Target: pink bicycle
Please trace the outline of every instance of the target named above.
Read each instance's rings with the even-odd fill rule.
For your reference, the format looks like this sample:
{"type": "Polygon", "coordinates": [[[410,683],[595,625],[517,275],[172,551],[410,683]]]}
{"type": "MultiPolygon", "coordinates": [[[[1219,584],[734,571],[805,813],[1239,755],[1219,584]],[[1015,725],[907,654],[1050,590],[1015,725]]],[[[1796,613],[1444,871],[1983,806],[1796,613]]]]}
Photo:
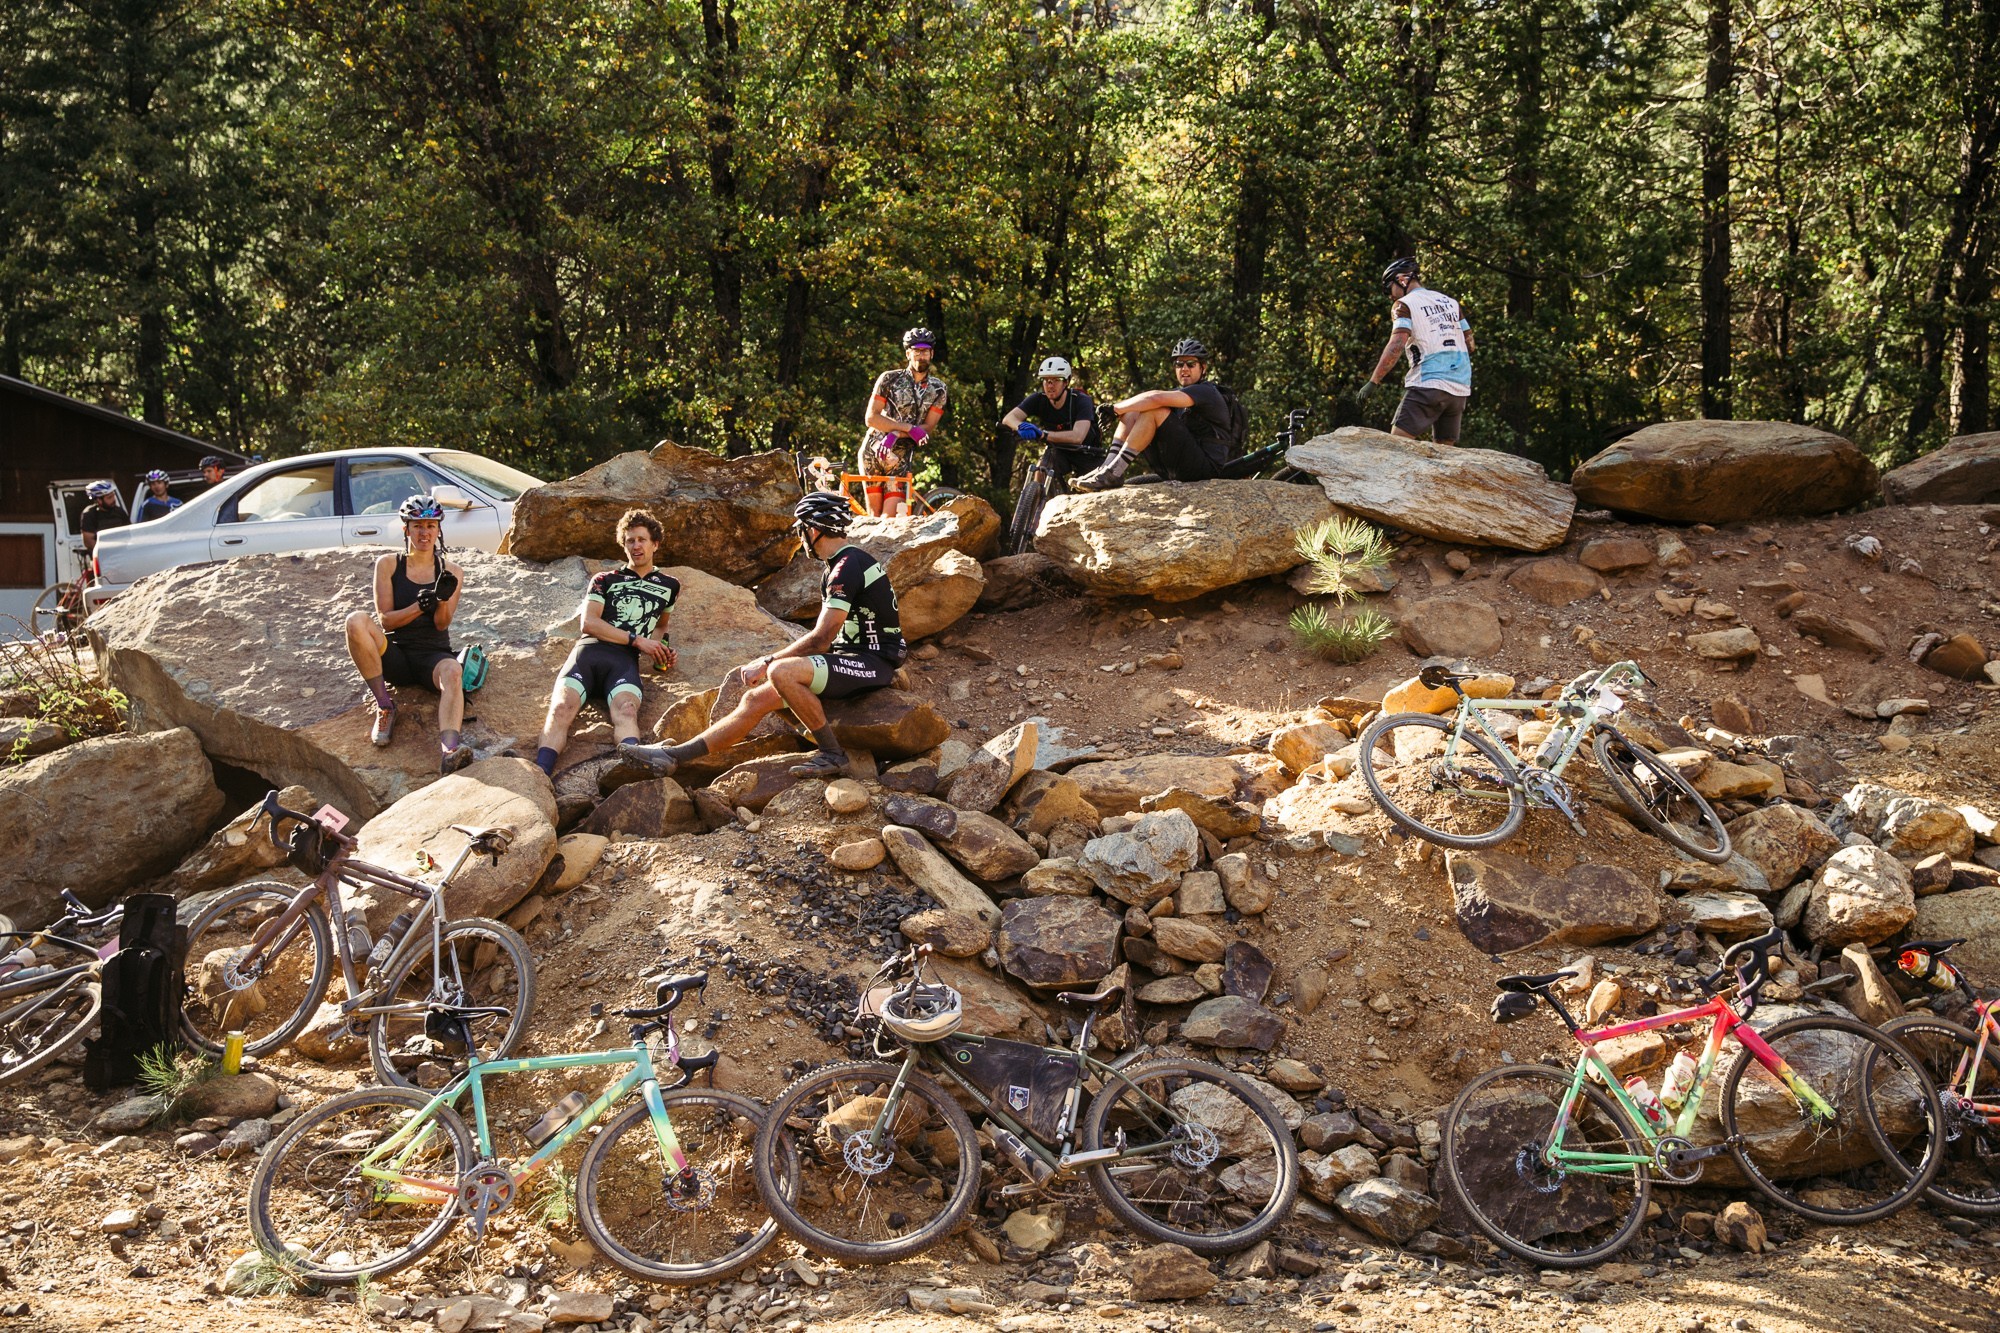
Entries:
{"type": "Polygon", "coordinates": [[[1931,1074],[1943,1107],[1946,1144],[1942,1162],[1928,1191],[1929,1198],[1956,1213],[1983,1217],[2000,1216],[2000,1056],[1994,1043],[2000,1042],[2000,999],[1981,999],[1961,970],[1946,960],[1945,955],[1964,940],[1909,941],[1896,954],[1898,969],[1939,993],[1933,1004],[1960,997],[1969,1003],[1971,1029],[1932,1013],[1911,1013],[1891,1021],[1883,1028],[1910,1049],[1931,1074]]]}

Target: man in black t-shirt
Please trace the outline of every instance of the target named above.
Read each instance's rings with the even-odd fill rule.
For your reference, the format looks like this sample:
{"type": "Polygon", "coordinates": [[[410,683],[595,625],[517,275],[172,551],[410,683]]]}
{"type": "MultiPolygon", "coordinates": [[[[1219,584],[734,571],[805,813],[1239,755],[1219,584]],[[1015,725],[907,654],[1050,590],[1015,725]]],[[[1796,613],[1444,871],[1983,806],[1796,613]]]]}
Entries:
{"type": "Polygon", "coordinates": [[[895,596],[885,567],[867,551],[844,540],[853,515],[844,497],[824,492],[808,494],[794,510],[803,543],[814,557],[827,562],[821,611],[813,628],[788,646],[733,671],[746,688],[733,710],[691,740],[675,745],[625,747],[620,765],[600,780],[602,790],[650,776],[670,775],[683,763],[735,744],[771,712],[787,706],[813,736],[818,752],[789,769],[795,777],[832,777],[846,771],[849,762],[820,701],[850,697],[889,685],[906,654],[895,596]]]}
{"type": "Polygon", "coordinates": [[[1002,420],[1002,426],[1015,432],[1024,443],[1044,442],[1047,446],[1034,466],[1052,477],[1066,476],[1100,465],[1105,457],[1094,403],[1088,395],[1070,388],[1072,368],[1063,357],[1052,356],[1044,360],[1038,371],[1040,389],[1024,397],[1002,420]]]}
{"type": "Polygon", "coordinates": [[[112,482],[100,480],[90,483],[86,488],[86,495],[92,502],[81,509],[79,516],[79,532],[82,537],[86,554],[93,552],[100,531],[130,524],[130,517],[118,502],[117,488],[112,482]]]}
{"type": "Polygon", "coordinates": [[[625,566],[595,575],[589,585],[580,611],[582,633],[557,678],[534,762],[551,775],[578,711],[591,699],[600,700],[611,719],[617,745],[628,748],[637,745],[642,659],[650,660],[659,672],[673,668],[677,659],[665,627],[680,590],[678,581],[655,567],[652,560],[664,537],[663,525],[648,512],[632,508],[620,518],[616,535],[629,560],[625,566]]]}
{"type": "Polygon", "coordinates": [[[1210,351],[1198,339],[1184,338],[1173,347],[1172,358],[1178,388],[1145,392],[1113,404],[1119,418],[1110,455],[1100,468],[1071,482],[1074,489],[1085,491],[1111,490],[1121,485],[1129,464],[1140,454],[1152,450],[1151,460],[1162,475],[1174,480],[1195,481],[1218,477],[1229,456],[1230,411],[1221,391],[1206,379],[1210,351]]]}

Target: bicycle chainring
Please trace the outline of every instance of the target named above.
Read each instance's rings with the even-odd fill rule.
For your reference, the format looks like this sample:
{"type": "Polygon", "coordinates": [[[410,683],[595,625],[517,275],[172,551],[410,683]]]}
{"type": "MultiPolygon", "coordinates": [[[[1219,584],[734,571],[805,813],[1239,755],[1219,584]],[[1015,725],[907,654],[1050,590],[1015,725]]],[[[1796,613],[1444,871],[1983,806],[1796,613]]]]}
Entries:
{"type": "Polygon", "coordinates": [[[669,1175],[664,1179],[662,1197],[669,1208],[682,1212],[694,1212],[712,1205],[718,1191],[717,1182],[712,1174],[690,1167],[680,1175],[669,1175]]]}
{"type": "Polygon", "coordinates": [[[1172,1150],[1173,1160],[1187,1170],[1196,1171],[1205,1169],[1221,1156],[1221,1143],[1214,1131],[1200,1122],[1184,1120],[1175,1127],[1180,1140],[1172,1150]]]}
{"type": "Polygon", "coordinates": [[[1695,1146],[1690,1140],[1677,1136],[1665,1136],[1656,1142],[1652,1169],[1662,1179],[1675,1185],[1693,1185],[1703,1176],[1706,1165],[1706,1158],[1688,1163],[1678,1163],[1674,1160],[1679,1154],[1694,1150],[1695,1146]]]}
{"type": "Polygon", "coordinates": [[[514,1196],[515,1180],[502,1164],[490,1160],[476,1164],[460,1177],[458,1192],[459,1209],[470,1219],[470,1227],[476,1237],[482,1237],[487,1220],[508,1208],[514,1196]]]}
{"type": "Polygon", "coordinates": [[[870,1145],[868,1132],[858,1132],[849,1135],[842,1143],[842,1156],[848,1168],[856,1174],[865,1177],[873,1177],[887,1170],[893,1162],[895,1157],[893,1142],[885,1144],[879,1149],[870,1145]]]}

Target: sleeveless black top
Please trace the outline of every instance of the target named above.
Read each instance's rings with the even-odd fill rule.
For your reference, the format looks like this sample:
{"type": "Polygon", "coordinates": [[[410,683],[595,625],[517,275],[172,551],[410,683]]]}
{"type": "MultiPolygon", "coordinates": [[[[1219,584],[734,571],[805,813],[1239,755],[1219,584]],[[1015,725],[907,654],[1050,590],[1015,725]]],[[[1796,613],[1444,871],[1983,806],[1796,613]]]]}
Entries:
{"type": "MultiPolygon", "coordinates": [[[[452,651],[448,631],[435,625],[434,613],[420,613],[416,619],[389,632],[388,637],[392,643],[404,648],[448,653],[452,651]]],[[[433,584],[413,582],[407,573],[407,555],[397,555],[391,577],[391,602],[393,610],[415,606],[419,591],[433,584]]],[[[444,571],[444,559],[434,556],[440,577],[444,571]]]]}

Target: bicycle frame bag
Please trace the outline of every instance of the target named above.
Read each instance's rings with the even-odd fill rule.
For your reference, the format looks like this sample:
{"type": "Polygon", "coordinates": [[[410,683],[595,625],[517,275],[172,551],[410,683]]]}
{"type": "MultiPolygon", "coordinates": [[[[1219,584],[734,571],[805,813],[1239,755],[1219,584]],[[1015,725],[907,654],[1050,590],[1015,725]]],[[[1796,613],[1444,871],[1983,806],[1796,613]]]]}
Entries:
{"type": "Polygon", "coordinates": [[[102,1009],[98,1035],[86,1044],[83,1078],[88,1087],[99,1092],[138,1081],[141,1056],[165,1046],[170,1052],[179,1046],[177,1009],[184,989],[185,931],[176,918],[175,898],[164,894],[136,894],[126,900],[119,938],[120,948],[104,964],[101,977],[102,1009]]]}
{"type": "Polygon", "coordinates": [[[946,1065],[1039,1138],[1052,1144],[1056,1141],[1064,1100],[1074,1078],[1073,1059],[1028,1042],[956,1033],[933,1044],[946,1065]]]}

